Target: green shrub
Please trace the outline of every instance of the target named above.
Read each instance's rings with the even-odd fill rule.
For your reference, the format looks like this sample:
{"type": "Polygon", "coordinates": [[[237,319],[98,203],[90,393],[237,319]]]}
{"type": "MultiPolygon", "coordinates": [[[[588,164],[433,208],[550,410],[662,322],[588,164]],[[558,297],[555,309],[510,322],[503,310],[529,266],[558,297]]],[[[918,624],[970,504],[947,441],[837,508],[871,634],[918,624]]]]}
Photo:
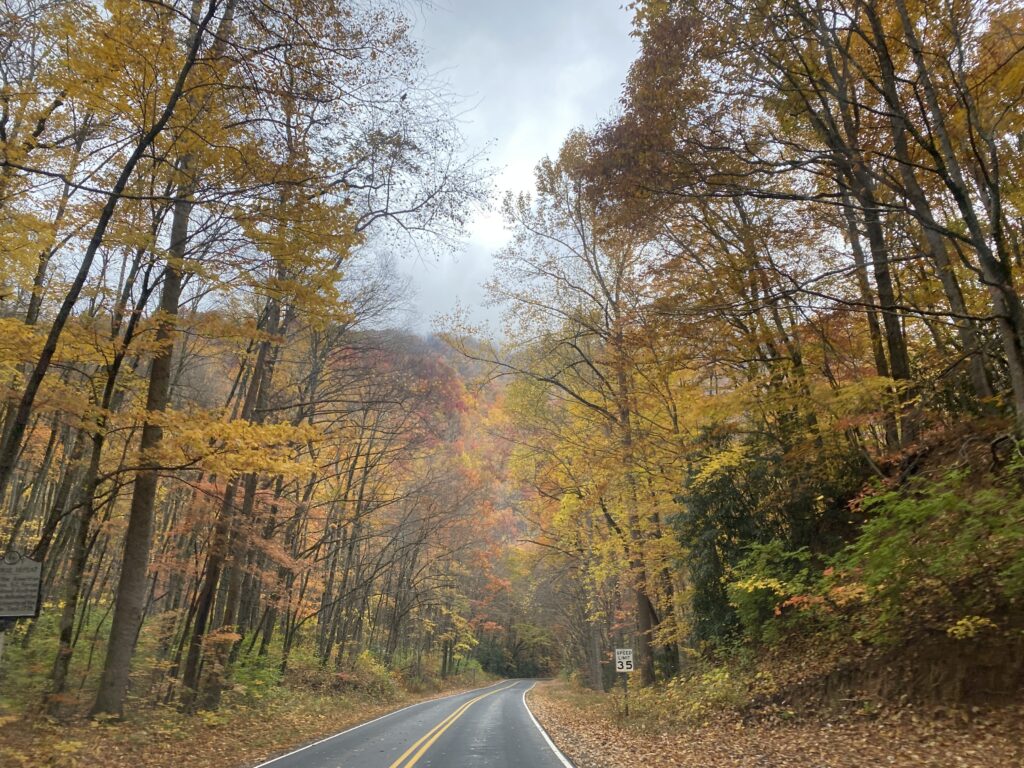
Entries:
{"type": "Polygon", "coordinates": [[[398,691],[396,684],[389,669],[373,654],[367,650],[363,650],[356,658],[352,666],[349,670],[337,673],[335,677],[335,688],[339,690],[352,690],[366,693],[374,697],[389,700],[396,698],[398,691]]]}
{"type": "Polygon", "coordinates": [[[1020,613],[1024,589],[1024,499],[1017,466],[1000,483],[978,488],[972,485],[964,472],[953,472],[938,481],[914,480],[907,488],[878,495],[865,503],[869,518],[856,541],[835,558],[835,576],[822,586],[824,595],[861,583],[865,591],[862,610],[858,612],[859,631],[866,640],[882,643],[897,641],[923,629],[958,636],[973,636],[977,632],[964,630],[963,619],[973,628],[997,629],[1004,616],[1020,613]]]}
{"type": "Polygon", "coordinates": [[[734,576],[737,568],[754,568],[756,564],[742,562],[759,556],[752,545],[766,547],[766,552],[793,553],[807,547],[816,552],[834,551],[848,541],[853,529],[847,505],[865,481],[867,467],[862,457],[841,436],[824,437],[819,430],[807,431],[804,419],[787,419],[788,427],[780,434],[739,435],[710,431],[699,438],[685,486],[677,498],[680,510],[670,519],[687,551],[686,563],[692,594],[692,642],[703,649],[720,650],[727,648],[740,636],[765,624],[764,610],[771,601],[772,584],[743,605],[748,610],[747,623],[737,613],[738,604],[746,597],[729,594],[728,582],[745,578],[734,576]]]}
{"type": "Polygon", "coordinates": [[[247,656],[242,656],[233,670],[232,677],[235,693],[243,696],[250,701],[257,701],[280,693],[283,676],[280,669],[280,664],[277,659],[267,655],[252,654],[247,656]]]}
{"type": "Polygon", "coordinates": [[[806,592],[814,582],[810,566],[812,555],[806,547],[789,552],[781,541],[773,540],[765,544],[752,544],[732,572],[733,577],[727,586],[730,604],[735,608],[746,638],[754,642],[773,642],[779,638],[779,622],[775,620],[780,612],[780,606],[787,600],[806,592]]]}
{"type": "Polygon", "coordinates": [[[795,630],[803,633],[841,630],[843,634],[876,645],[902,642],[923,631],[965,640],[1006,630],[1007,621],[1020,616],[1024,594],[1024,497],[1019,466],[1013,466],[1000,479],[982,486],[963,472],[952,472],[939,479],[915,478],[902,488],[877,494],[862,502],[866,519],[855,540],[832,557],[818,563],[807,549],[787,550],[781,541],[750,545],[729,575],[727,593],[748,641],[776,643],[795,630]]]}

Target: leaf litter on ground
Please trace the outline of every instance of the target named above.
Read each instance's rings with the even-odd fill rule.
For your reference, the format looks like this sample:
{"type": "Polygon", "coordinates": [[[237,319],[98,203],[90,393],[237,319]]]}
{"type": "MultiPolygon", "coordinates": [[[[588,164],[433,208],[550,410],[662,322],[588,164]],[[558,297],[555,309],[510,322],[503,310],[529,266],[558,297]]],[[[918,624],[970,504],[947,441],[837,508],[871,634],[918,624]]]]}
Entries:
{"type": "Polygon", "coordinates": [[[529,706],[553,740],[578,768],[1024,768],[1024,708],[1017,706],[976,714],[969,719],[923,717],[907,709],[881,719],[852,714],[818,718],[800,717],[772,717],[744,718],[735,713],[719,713],[694,726],[650,729],[641,722],[627,720],[621,712],[621,695],[584,692],[564,682],[554,681],[538,685],[529,695],[529,706]]]}

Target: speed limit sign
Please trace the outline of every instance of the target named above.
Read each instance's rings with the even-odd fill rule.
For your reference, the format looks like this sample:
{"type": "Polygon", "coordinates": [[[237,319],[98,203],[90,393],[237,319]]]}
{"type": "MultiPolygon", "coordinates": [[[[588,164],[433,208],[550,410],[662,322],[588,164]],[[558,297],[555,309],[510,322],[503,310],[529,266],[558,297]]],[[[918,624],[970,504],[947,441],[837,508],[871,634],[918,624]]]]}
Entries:
{"type": "Polygon", "coordinates": [[[630,648],[625,649],[615,648],[615,666],[616,672],[627,673],[634,671],[633,650],[630,648]]]}

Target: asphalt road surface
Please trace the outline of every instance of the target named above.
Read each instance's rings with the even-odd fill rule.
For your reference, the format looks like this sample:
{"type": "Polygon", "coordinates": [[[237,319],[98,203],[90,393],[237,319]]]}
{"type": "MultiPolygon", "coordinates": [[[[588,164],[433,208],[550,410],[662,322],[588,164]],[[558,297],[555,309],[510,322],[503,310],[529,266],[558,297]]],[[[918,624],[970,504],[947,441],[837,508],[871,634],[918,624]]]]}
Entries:
{"type": "Polygon", "coordinates": [[[558,752],[526,707],[525,694],[534,681],[505,681],[486,688],[413,705],[261,764],[255,768],[423,768],[571,768],[571,763],[558,752]]]}

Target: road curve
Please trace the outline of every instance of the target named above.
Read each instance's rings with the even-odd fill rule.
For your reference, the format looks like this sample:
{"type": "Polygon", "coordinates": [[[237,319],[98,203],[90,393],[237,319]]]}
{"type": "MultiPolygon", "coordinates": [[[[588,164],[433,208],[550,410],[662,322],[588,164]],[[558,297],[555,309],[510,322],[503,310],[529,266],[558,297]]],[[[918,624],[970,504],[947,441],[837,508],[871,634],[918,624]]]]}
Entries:
{"type": "Polygon", "coordinates": [[[526,707],[525,694],[534,681],[505,681],[488,687],[410,706],[277,758],[262,763],[254,768],[571,768],[571,763],[558,752],[526,707]]]}

